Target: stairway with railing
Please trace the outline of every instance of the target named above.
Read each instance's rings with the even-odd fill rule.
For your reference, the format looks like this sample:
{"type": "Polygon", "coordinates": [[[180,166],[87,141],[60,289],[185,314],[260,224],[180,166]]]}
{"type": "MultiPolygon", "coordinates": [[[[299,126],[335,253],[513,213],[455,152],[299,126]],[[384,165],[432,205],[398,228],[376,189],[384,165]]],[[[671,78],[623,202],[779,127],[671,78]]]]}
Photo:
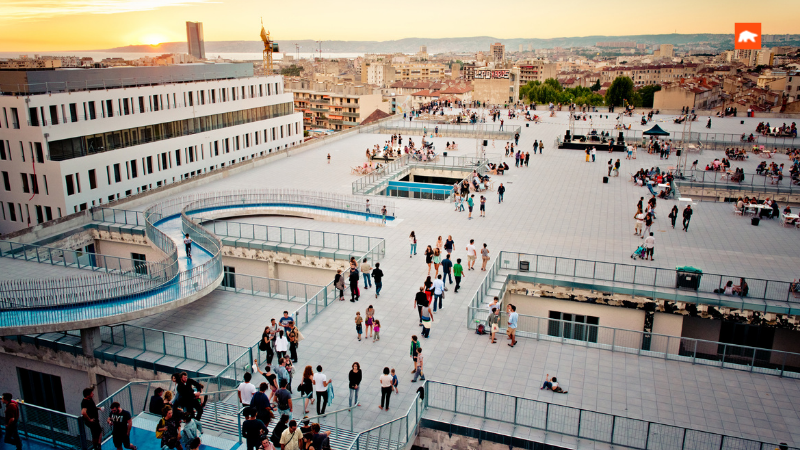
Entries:
{"type": "MultiPolygon", "coordinates": [[[[222,283],[223,277],[221,249],[224,243],[213,233],[200,224],[207,219],[242,214],[262,214],[266,211],[277,208],[285,213],[335,217],[381,223],[381,211],[370,211],[363,198],[294,190],[244,190],[190,195],[157,202],[141,214],[146,238],[166,255],[163,260],[153,263],[142,263],[92,254],[87,258],[74,251],[4,242],[0,243],[0,255],[48,264],[62,264],[90,269],[101,274],[54,279],[37,279],[0,283],[0,335],[16,335],[90,328],[122,322],[181,306],[203,297],[222,283]],[[194,241],[192,258],[187,258],[181,242],[185,233],[194,241]]],[[[103,214],[96,219],[104,222],[129,219],[129,212],[103,214]]],[[[365,251],[375,256],[383,253],[382,241],[374,243],[367,238],[365,251]]],[[[392,203],[381,200],[388,210],[387,219],[394,219],[396,209],[392,203]]],[[[140,215],[134,214],[138,228],[140,215]]],[[[353,242],[353,251],[360,251],[353,242]]]]}

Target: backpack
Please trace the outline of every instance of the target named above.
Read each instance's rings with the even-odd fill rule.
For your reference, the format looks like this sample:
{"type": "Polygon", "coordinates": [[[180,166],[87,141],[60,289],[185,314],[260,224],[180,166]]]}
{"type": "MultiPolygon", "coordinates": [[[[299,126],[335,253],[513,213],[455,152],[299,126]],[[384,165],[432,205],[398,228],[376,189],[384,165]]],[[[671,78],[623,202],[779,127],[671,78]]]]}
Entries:
{"type": "Polygon", "coordinates": [[[486,333],[485,327],[483,324],[479,324],[476,328],[476,334],[481,335],[487,334],[486,333]]]}

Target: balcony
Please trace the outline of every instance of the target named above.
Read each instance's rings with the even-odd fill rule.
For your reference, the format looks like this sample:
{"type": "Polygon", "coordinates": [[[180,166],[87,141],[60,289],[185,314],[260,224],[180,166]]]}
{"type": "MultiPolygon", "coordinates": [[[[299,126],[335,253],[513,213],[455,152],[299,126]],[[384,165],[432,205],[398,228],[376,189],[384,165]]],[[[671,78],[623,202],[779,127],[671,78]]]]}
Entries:
{"type": "Polygon", "coordinates": [[[335,114],[337,114],[347,117],[359,118],[359,113],[343,112],[339,112],[335,114]]]}
{"type": "Polygon", "coordinates": [[[313,99],[309,100],[313,103],[328,104],[330,104],[330,99],[323,98],[321,99],[313,99]]]}
{"type": "Polygon", "coordinates": [[[327,121],[332,125],[342,125],[346,123],[342,120],[335,119],[331,119],[327,121]]]}
{"type": "Polygon", "coordinates": [[[319,108],[311,107],[310,110],[314,112],[325,112],[325,113],[329,112],[329,109],[327,108],[319,108]]]}

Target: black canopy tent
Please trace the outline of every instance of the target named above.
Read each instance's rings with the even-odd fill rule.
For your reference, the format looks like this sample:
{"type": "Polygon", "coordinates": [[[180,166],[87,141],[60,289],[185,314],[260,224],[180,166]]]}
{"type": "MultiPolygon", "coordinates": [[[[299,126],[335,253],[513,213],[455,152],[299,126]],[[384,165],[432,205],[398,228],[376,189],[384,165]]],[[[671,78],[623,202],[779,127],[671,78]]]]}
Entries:
{"type": "Polygon", "coordinates": [[[643,135],[662,136],[666,136],[670,135],[670,133],[663,130],[660,126],[656,124],[650,129],[644,132],[643,131],[643,135]]]}

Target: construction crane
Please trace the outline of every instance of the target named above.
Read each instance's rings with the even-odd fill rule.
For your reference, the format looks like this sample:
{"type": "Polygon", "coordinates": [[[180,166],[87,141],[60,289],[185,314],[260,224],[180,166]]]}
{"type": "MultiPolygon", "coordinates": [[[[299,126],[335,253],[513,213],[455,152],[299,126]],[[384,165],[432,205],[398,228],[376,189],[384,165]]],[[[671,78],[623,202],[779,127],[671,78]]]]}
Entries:
{"type": "Polygon", "coordinates": [[[262,20],[262,26],[260,35],[264,44],[262,68],[267,75],[273,72],[273,53],[279,52],[279,45],[270,39],[270,33],[266,31],[263,25],[263,17],[262,20]]]}

